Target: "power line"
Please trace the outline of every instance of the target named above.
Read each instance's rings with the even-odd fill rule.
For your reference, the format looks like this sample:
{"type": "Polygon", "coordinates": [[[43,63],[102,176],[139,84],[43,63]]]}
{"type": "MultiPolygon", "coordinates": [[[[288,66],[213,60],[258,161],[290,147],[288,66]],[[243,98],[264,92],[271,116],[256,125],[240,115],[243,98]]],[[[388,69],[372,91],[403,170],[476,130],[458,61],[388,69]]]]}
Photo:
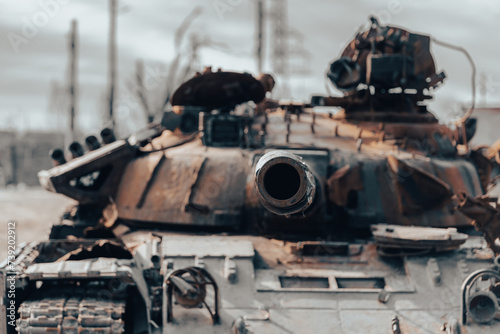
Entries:
{"type": "Polygon", "coordinates": [[[117,5],[117,0],[110,0],[109,4],[110,18],[109,43],[108,63],[109,69],[109,118],[111,122],[111,128],[114,128],[115,124],[114,115],[114,99],[116,94],[115,90],[116,82],[116,69],[117,65],[116,58],[116,27],[117,5]]]}

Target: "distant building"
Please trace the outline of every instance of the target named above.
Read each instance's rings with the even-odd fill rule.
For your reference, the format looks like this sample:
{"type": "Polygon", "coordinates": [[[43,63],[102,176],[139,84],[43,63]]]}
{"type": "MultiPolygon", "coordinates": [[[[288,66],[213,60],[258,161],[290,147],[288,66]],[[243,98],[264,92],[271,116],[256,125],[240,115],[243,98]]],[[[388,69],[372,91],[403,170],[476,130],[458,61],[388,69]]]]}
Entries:
{"type": "Polygon", "coordinates": [[[51,168],[52,164],[48,155],[50,150],[55,147],[63,147],[64,143],[64,135],[60,133],[48,132],[29,132],[22,134],[11,131],[0,131],[0,188],[10,184],[14,184],[23,183],[29,186],[39,186],[37,174],[39,170],[51,168]]]}
{"type": "Polygon", "coordinates": [[[7,185],[15,182],[15,175],[16,169],[12,162],[12,157],[15,153],[16,132],[11,131],[0,131],[0,187],[3,187],[7,185]]]}

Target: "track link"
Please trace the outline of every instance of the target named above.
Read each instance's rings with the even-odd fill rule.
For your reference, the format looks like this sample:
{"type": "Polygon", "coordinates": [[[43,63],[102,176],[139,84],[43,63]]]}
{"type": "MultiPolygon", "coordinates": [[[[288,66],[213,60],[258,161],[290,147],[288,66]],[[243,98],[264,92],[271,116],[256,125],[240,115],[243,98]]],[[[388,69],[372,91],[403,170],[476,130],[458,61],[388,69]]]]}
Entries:
{"type": "Polygon", "coordinates": [[[19,312],[20,316],[17,322],[17,331],[21,334],[57,333],[72,334],[85,334],[89,333],[110,334],[119,334],[124,333],[125,329],[124,321],[123,317],[125,313],[125,299],[107,300],[101,300],[97,298],[98,292],[92,291],[78,292],[75,289],[66,293],[57,290],[53,291],[53,295],[50,297],[50,291],[46,292],[41,296],[35,299],[25,301],[20,305],[19,312]]]}

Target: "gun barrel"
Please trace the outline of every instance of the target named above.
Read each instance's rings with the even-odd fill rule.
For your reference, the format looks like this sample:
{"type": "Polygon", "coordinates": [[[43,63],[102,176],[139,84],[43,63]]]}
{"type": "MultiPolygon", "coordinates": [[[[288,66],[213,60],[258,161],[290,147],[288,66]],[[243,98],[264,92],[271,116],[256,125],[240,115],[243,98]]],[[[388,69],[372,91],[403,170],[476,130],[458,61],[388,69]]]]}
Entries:
{"type": "Polygon", "coordinates": [[[316,182],[314,177],[308,167],[299,156],[287,151],[279,150],[268,152],[259,159],[255,169],[254,180],[258,195],[262,205],[272,212],[278,215],[288,215],[303,212],[312,205],[315,197],[316,189],[316,182]]]}
{"type": "Polygon", "coordinates": [[[58,148],[54,148],[56,149],[52,149],[49,153],[49,157],[50,156],[53,162],[53,165],[56,166],[61,165],[66,163],[66,161],[63,150],[58,148]]]}

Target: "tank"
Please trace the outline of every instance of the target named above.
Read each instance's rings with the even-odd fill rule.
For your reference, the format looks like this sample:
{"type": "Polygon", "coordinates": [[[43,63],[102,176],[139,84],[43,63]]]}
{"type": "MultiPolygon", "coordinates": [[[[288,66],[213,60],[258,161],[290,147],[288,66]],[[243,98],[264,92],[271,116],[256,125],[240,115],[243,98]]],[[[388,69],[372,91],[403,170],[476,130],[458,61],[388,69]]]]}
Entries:
{"type": "Polygon", "coordinates": [[[328,70],[327,76],[342,96],[314,96],[309,103],[284,103],[268,98],[275,82],[271,76],[207,70],[179,86],[172,98],[173,109],[164,113],[162,120],[125,139],[117,139],[110,128],[102,131],[102,140],[88,136],[86,153],[80,143],[71,143],[71,159],[54,150],[55,168],[39,172],[40,183],[47,189],[75,199],[79,203],[65,212],[46,240],[24,245],[8,258],[0,271],[0,292],[5,295],[0,326],[2,333],[310,333],[492,333],[500,332],[500,248],[500,210],[487,192],[498,172],[498,148],[472,148],[467,145],[475,130],[469,114],[451,127],[441,124],[424,103],[446,76],[437,72],[430,49],[431,37],[390,26],[381,26],[373,18],[366,31],[358,33],[328,70]]]}

